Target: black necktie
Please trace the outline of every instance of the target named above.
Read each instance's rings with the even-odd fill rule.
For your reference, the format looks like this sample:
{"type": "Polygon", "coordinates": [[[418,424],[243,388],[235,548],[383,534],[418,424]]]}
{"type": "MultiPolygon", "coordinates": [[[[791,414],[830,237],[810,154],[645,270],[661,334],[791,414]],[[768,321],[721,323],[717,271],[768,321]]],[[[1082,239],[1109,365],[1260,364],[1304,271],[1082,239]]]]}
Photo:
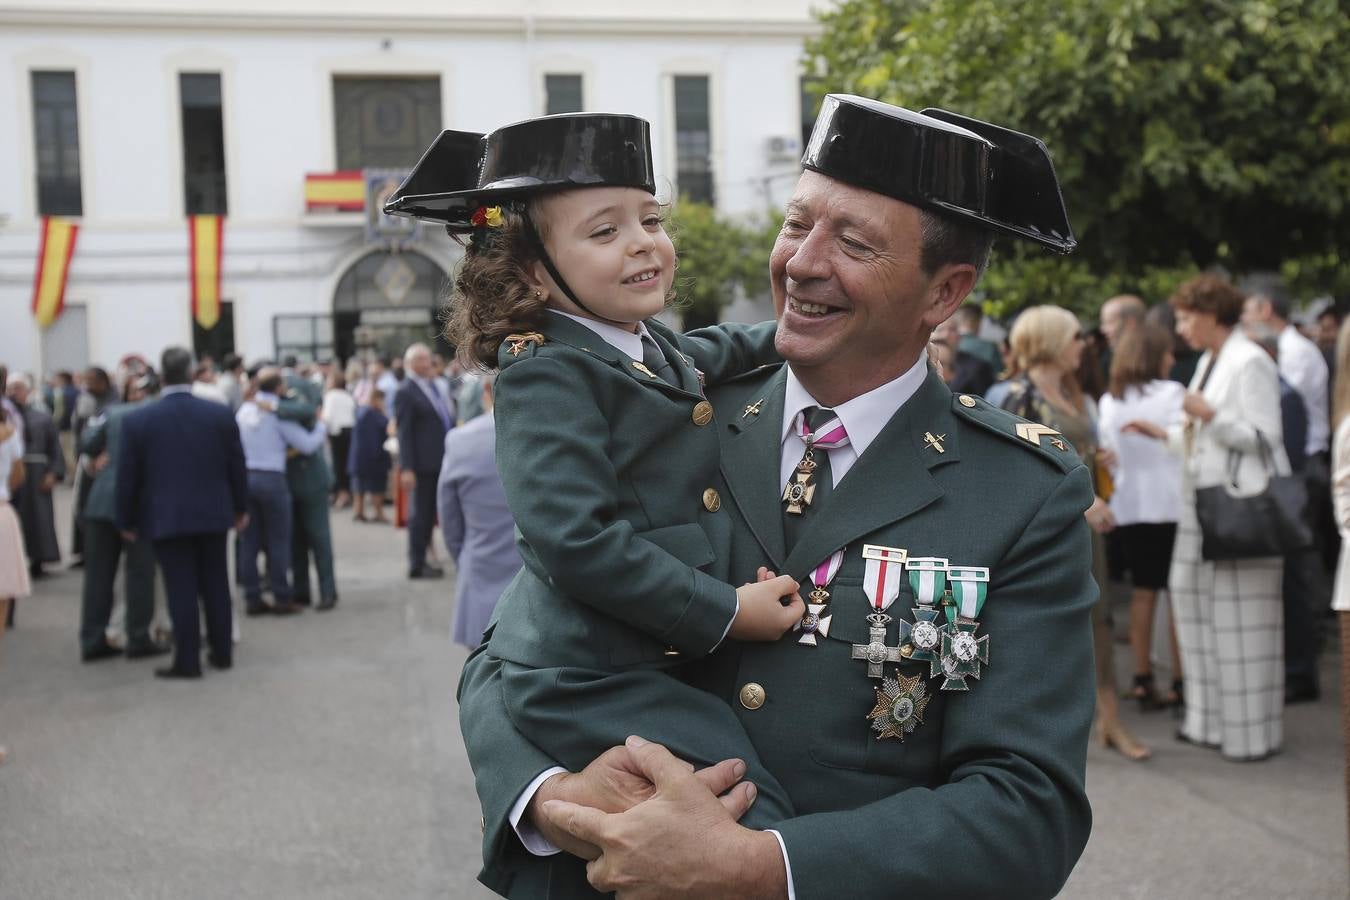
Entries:
{"type": "Polygon", "coordinates": [[[673,370],[661,350],[650,337],[642,337],[643,363],[653,374],[672,386],[678,386],[673,370]]]}
{"type": "MultiPolygon", "coordinates": [[[[809,504],[803,504],[803,510],[799,515],[787,512],[788,505],[785,501],[784,532],[787,548],[790,553],[808,523],[821,515],[819,511],[829,499],[833,489],[833,480],[828,450],[822,447],[813,447],[815,439],[821,438],[820,430],[836,419],[833,409],[811,406],[803,410],[806,429],[812,438],[808,442],[801,434],[800,420],[794,422],[795,437],[806,444],[802,459],[811,458],[815,465],[808,483],[815,488],[809,504]]],[[[799,480],[795,468],[790,481],[799,480]]]]}

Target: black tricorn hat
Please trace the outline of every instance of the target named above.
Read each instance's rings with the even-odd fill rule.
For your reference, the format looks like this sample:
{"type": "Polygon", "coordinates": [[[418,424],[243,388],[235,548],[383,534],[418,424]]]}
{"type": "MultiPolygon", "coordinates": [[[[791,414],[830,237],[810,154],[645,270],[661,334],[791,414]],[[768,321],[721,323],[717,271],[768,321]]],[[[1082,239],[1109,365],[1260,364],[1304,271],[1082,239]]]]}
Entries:
{"type": "Polygon", "coordinates": [[[639,188],[655,194],[655,181],[650,146],[650,128],[646,120],[631,115],[576,113],[540,117],[508,125],[481,136],[471,170],[466,168],[468,141],[446,140],[449,135],[469,136],[464,132],[443,132],[385,206],[385,213],[453,223],[464,223],[478,205],[526,197],[548,191],[584,187],[615,186],[639,188]]]}
{"type": "Polygon", "coordinates": [[[383,211],[388,214],[442,222],[468,222],[475,207],[469,198],[447,195],[448,186],[460,187],[476,183],[483,151],[483,135],[475,132],[444,130],[432,143],[397,190],[386,201],[383,211]]]}
{"type": "Polygon", "coordinates": [[[919,113],[860,96],[827,94],[802,160],[803,168],[1004,234],[1027,239],[1066,254],[1076,246],[1048,149],[1038,138],[931,107],[919,113]]]}

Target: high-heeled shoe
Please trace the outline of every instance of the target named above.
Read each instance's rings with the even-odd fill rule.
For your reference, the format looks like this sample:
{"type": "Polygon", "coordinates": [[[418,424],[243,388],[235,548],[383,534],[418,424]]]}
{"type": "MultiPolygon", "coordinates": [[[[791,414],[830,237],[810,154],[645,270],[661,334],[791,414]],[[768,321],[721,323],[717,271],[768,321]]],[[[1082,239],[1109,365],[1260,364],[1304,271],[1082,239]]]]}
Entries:
{"type": "Polygon", "coordinates": [[[1118,719],[1107,721],[1099,719],[1097,723],[1099,740],[1104,748],[1114,749],[1127,759],[1133,761],[1143,761],[1152,757],[1152,750],[1132,735],[1118,719]]]}
{"type": "Polygon", "coordinates": [[[1133,685],[1126,693],[1125,697],[1135,699],[1139,706],[1140,712],[1150,712],[1163,708],[1164,704],[1157,691],[1155,684],[1155,679],[1153,673],[1136,674],[1133,679],[1133,685]]]}
{"type": "Polygon", "coordinates": [[[1179,718],[1184,714],[1185,706],[1184,683],[1183,679],[1173,679],[1169,692],[1162,698],[1162,704],[1172,710],[1174,717],[1179,718]]]}

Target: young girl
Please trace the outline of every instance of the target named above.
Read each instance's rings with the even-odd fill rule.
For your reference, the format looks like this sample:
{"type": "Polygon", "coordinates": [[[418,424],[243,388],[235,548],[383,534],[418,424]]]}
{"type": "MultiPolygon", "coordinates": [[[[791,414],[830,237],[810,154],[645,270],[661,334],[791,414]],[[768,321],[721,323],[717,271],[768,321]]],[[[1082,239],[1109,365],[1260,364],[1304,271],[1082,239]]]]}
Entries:
{"type": "MultiPolygon", "coordinates": [[[[716,327],[680,336],[652,319],[668,301],[677,260],[654,191],[646,121],[634,117],[579,114],[529,120],[486,135],[476,187],[407,199],[403,208],[415,214],[458,198],[471,201],[466,252],[454,286],[448,334],[466,363],[496,369],[497,464],[521,539],[524,568],[504,593],[485,636],[486,652],[502,660],[504,700],[515,727],[561,765],[576,771],[632,733],[657,741],[696,766],[741,757],[760,793],[747,823],[774,823],[792,813],[785,793],[761,765],[735,715],[724,701],[669,676],[662,670],[711,652],[725,640],[777,640],[805,612],[792,578],[780,577],[734,589],[700,570],[716,558],[704,528],[726,527],[716,483],[719,445],[703,386],[779,359],[773,351],[773,325],[716,327]]],[[[404,186],[425,187],[431,164],[444,173],[434,145],[404,186]]]]}

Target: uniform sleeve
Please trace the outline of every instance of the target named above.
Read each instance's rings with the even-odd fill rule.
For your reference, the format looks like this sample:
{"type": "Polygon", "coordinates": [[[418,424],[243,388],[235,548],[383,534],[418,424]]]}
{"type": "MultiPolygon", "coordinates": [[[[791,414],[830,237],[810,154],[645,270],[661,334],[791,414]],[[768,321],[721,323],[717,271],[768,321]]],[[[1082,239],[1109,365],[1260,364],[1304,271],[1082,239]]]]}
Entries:
{"type": "Polygon", "coordinates": [[[313,426],[316,417],[317,407],[299,392],[295,391],[289,393],[278,400],[275,413],[280,420],[297,423],[307,430],[313,426]]]}
{"type": "Polygon", "coordinates": [[[417,444],[414,433],[414,420],[417,414],[415,404],[408,402],[399,404],[395,403],[403,393],[405,389],[401,387],[390,402],[396,425],[399,453],[399,463],[402,469],[410,471],[419,471],[417,456],[417,444]],[[399,406],[404,407],[402,415],[398,415],[397,410],[399,406]]]}
{"type": "Polygon", "coordinates": [[[1092,818],[1085,790],[1086,746],[1094,702],[1090,609],[1098,593],[1090,571],[1090,535],[1082,514],[1092,497],[1087,468],[1078,467],[1065,477],[1039,510],[994,574],[984,615],[991,643],[989,667],[968,693],[947,696],[939,768],[946,780],[935,788],[910,788],[851,810],[800,816],[777,824],[790,864],[797,899],[835,898],[846,883],[857,896],[889,896],[901,885],[906,896],[932,898],[1051,898],[1060,890],[1086,844],[1092,818]]]}
{"type": "Polygon", "coordinates": [[[776,321],[767,321],[753,325],[727,323],[695,330],[682,334],[672,332],[668,335],[678,350],[693,359],[695,366],[704,374],[706,386],[712,386],[764,365],[783,362],[775,347],[776,321]]]}
{"type": "Polygon", "coordinates": [[[720,642],[737,605],[734,588],[682,563],[679,559],[638,535],[631,523],[618,517],[619,478],[605,447],[615,438],[587,383],[579,379],[576,368],[545,356],[512,362],[498,375],[496,417],[498,466],[512,514],[531,551],[559,589],[571,597],[694,656],[707,654],[720,642]]]}

